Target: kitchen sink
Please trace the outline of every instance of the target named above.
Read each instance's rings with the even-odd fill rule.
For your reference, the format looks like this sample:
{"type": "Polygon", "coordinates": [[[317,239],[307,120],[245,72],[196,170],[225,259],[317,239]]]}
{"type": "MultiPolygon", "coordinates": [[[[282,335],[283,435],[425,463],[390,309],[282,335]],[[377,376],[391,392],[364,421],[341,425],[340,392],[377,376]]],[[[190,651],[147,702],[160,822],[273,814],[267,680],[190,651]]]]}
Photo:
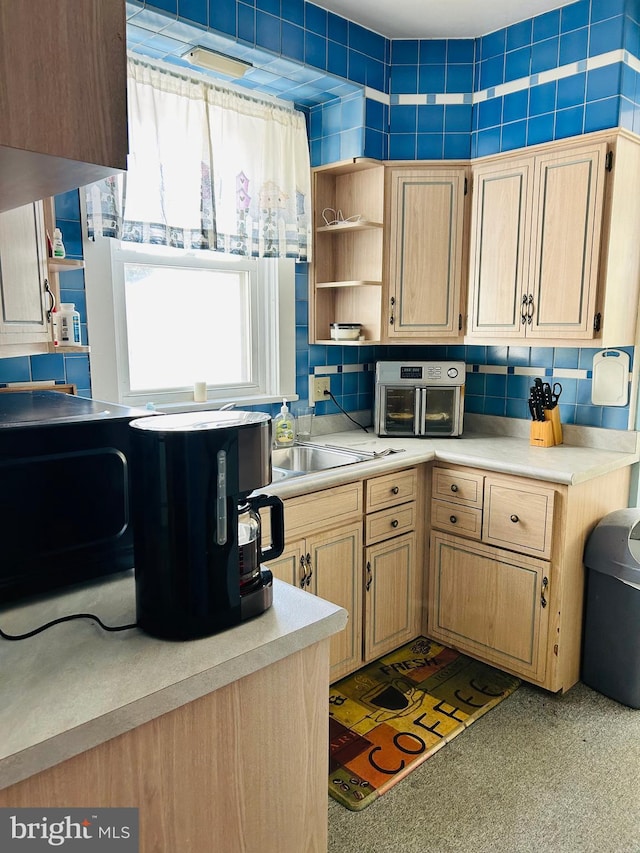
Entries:
{"type": "Polygon", "coordinates": [[[285,448],[277,448],[272,451],[273,482],[289,477],[298,476],[309,473],[322,471],[356,463],[376,458],[375,454],[361,453],[335,448],[328,448],[320,445],[300,444],[285,448]]]}

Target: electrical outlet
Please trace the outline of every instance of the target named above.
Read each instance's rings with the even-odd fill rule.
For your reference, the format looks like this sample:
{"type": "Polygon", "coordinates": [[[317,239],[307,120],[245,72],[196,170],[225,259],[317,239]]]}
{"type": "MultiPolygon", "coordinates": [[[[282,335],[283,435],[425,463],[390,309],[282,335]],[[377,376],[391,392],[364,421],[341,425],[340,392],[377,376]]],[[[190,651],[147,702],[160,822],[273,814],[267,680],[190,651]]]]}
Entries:
{"type": "Polygon", "coordinates": [[[330,379],[328,376],[324,377],[315,377],[314,375],[311,385],[313,399],[309,401],[311,404],[328,398],[324,391],[330,391],[330,379]]]}

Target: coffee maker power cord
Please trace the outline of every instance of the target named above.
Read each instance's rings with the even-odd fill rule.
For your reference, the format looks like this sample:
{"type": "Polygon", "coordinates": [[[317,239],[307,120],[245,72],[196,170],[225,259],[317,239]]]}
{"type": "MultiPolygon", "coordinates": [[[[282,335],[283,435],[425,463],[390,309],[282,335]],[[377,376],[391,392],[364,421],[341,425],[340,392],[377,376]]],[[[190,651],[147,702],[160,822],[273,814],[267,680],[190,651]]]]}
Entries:
{"type": "Polygon", "coordinates": [[[0,637],[6,640],[15,641],[29,638],[55,625],[77,619],[89,619],[97,622],[102,629],[109,632],[116,632],[136,628],[138,623],[134,623],[120,626],[109,626],[103,623],[99,617],[93,614],[83,613],[78,613],[58,618],[36,628],[26,633],[15,635],[8,634],[0,628],[0,637]]]}

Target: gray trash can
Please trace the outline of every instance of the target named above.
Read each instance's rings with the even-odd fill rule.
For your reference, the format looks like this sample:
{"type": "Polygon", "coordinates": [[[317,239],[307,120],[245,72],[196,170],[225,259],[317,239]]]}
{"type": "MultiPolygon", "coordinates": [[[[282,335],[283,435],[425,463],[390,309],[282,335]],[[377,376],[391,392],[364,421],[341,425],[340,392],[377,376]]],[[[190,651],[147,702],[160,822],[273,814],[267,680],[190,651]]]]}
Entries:
{"type": "Polygon", "coordinates": [[[584,562],[588,570],[587,577],[582,672],[582,681],[599,692],[633,708],[640,708],[640,508],[613,511],[601,520],[591,534],[585,547],[584,562]]]}

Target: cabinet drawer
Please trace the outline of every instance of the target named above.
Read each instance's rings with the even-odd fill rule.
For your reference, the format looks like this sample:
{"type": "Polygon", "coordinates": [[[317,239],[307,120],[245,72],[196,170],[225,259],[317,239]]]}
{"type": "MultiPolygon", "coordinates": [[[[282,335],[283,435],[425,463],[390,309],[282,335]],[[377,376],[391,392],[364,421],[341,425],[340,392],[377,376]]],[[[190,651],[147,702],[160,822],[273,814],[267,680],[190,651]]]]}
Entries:
{"type": "Polygon", "coordinates": [[[473,539],[480,540],[482,531],[482,510],[477,508],[465,507],[453,503],[437,500],[432,500],[431,509],[431,523],[433,527],[441,530],[455,533],[473,539]]]}
{"type": "Polygon", "coordinates": [[[483,524],[483,541],[505,548],[549,559],[551,555],[553,516],[555,493],[553,489],[529,485],[520,486],[508,482],[487,478],[485,489],[485,508],[483,524]]]}
{"type": "Polygon", "coordinates": [[[365,521],[365,536],[367,545],[382,541],[400,534],[408,532],[415,528],[417,507],[415,502],[412,502],[377,512],[368,514],[365,521]]]}
{"type": "Polygon", "coordinates": [[[483,475],[443,468],[435,468],[433,472],[433,478],[432,497],[443,500],[478,508],[482,508],[483,498],[483,475]]]}
{"type": "Polygon", "coordinates": [[[334,526],[339,523],[341,527],[350,521],[357,521],[361,519],[363,506],[362,495],[362,481],[349,484],[286,500],[284,509],[285,537],[287,541],[306,535],[310,532],[334,526]]]}
{"type": "Polygon", "coordinates": [[[366,485],[366,511],[370,512],[403,503],[415,499],[417,492],[417,470],[413,468],[367,480],[366,485]]]}

